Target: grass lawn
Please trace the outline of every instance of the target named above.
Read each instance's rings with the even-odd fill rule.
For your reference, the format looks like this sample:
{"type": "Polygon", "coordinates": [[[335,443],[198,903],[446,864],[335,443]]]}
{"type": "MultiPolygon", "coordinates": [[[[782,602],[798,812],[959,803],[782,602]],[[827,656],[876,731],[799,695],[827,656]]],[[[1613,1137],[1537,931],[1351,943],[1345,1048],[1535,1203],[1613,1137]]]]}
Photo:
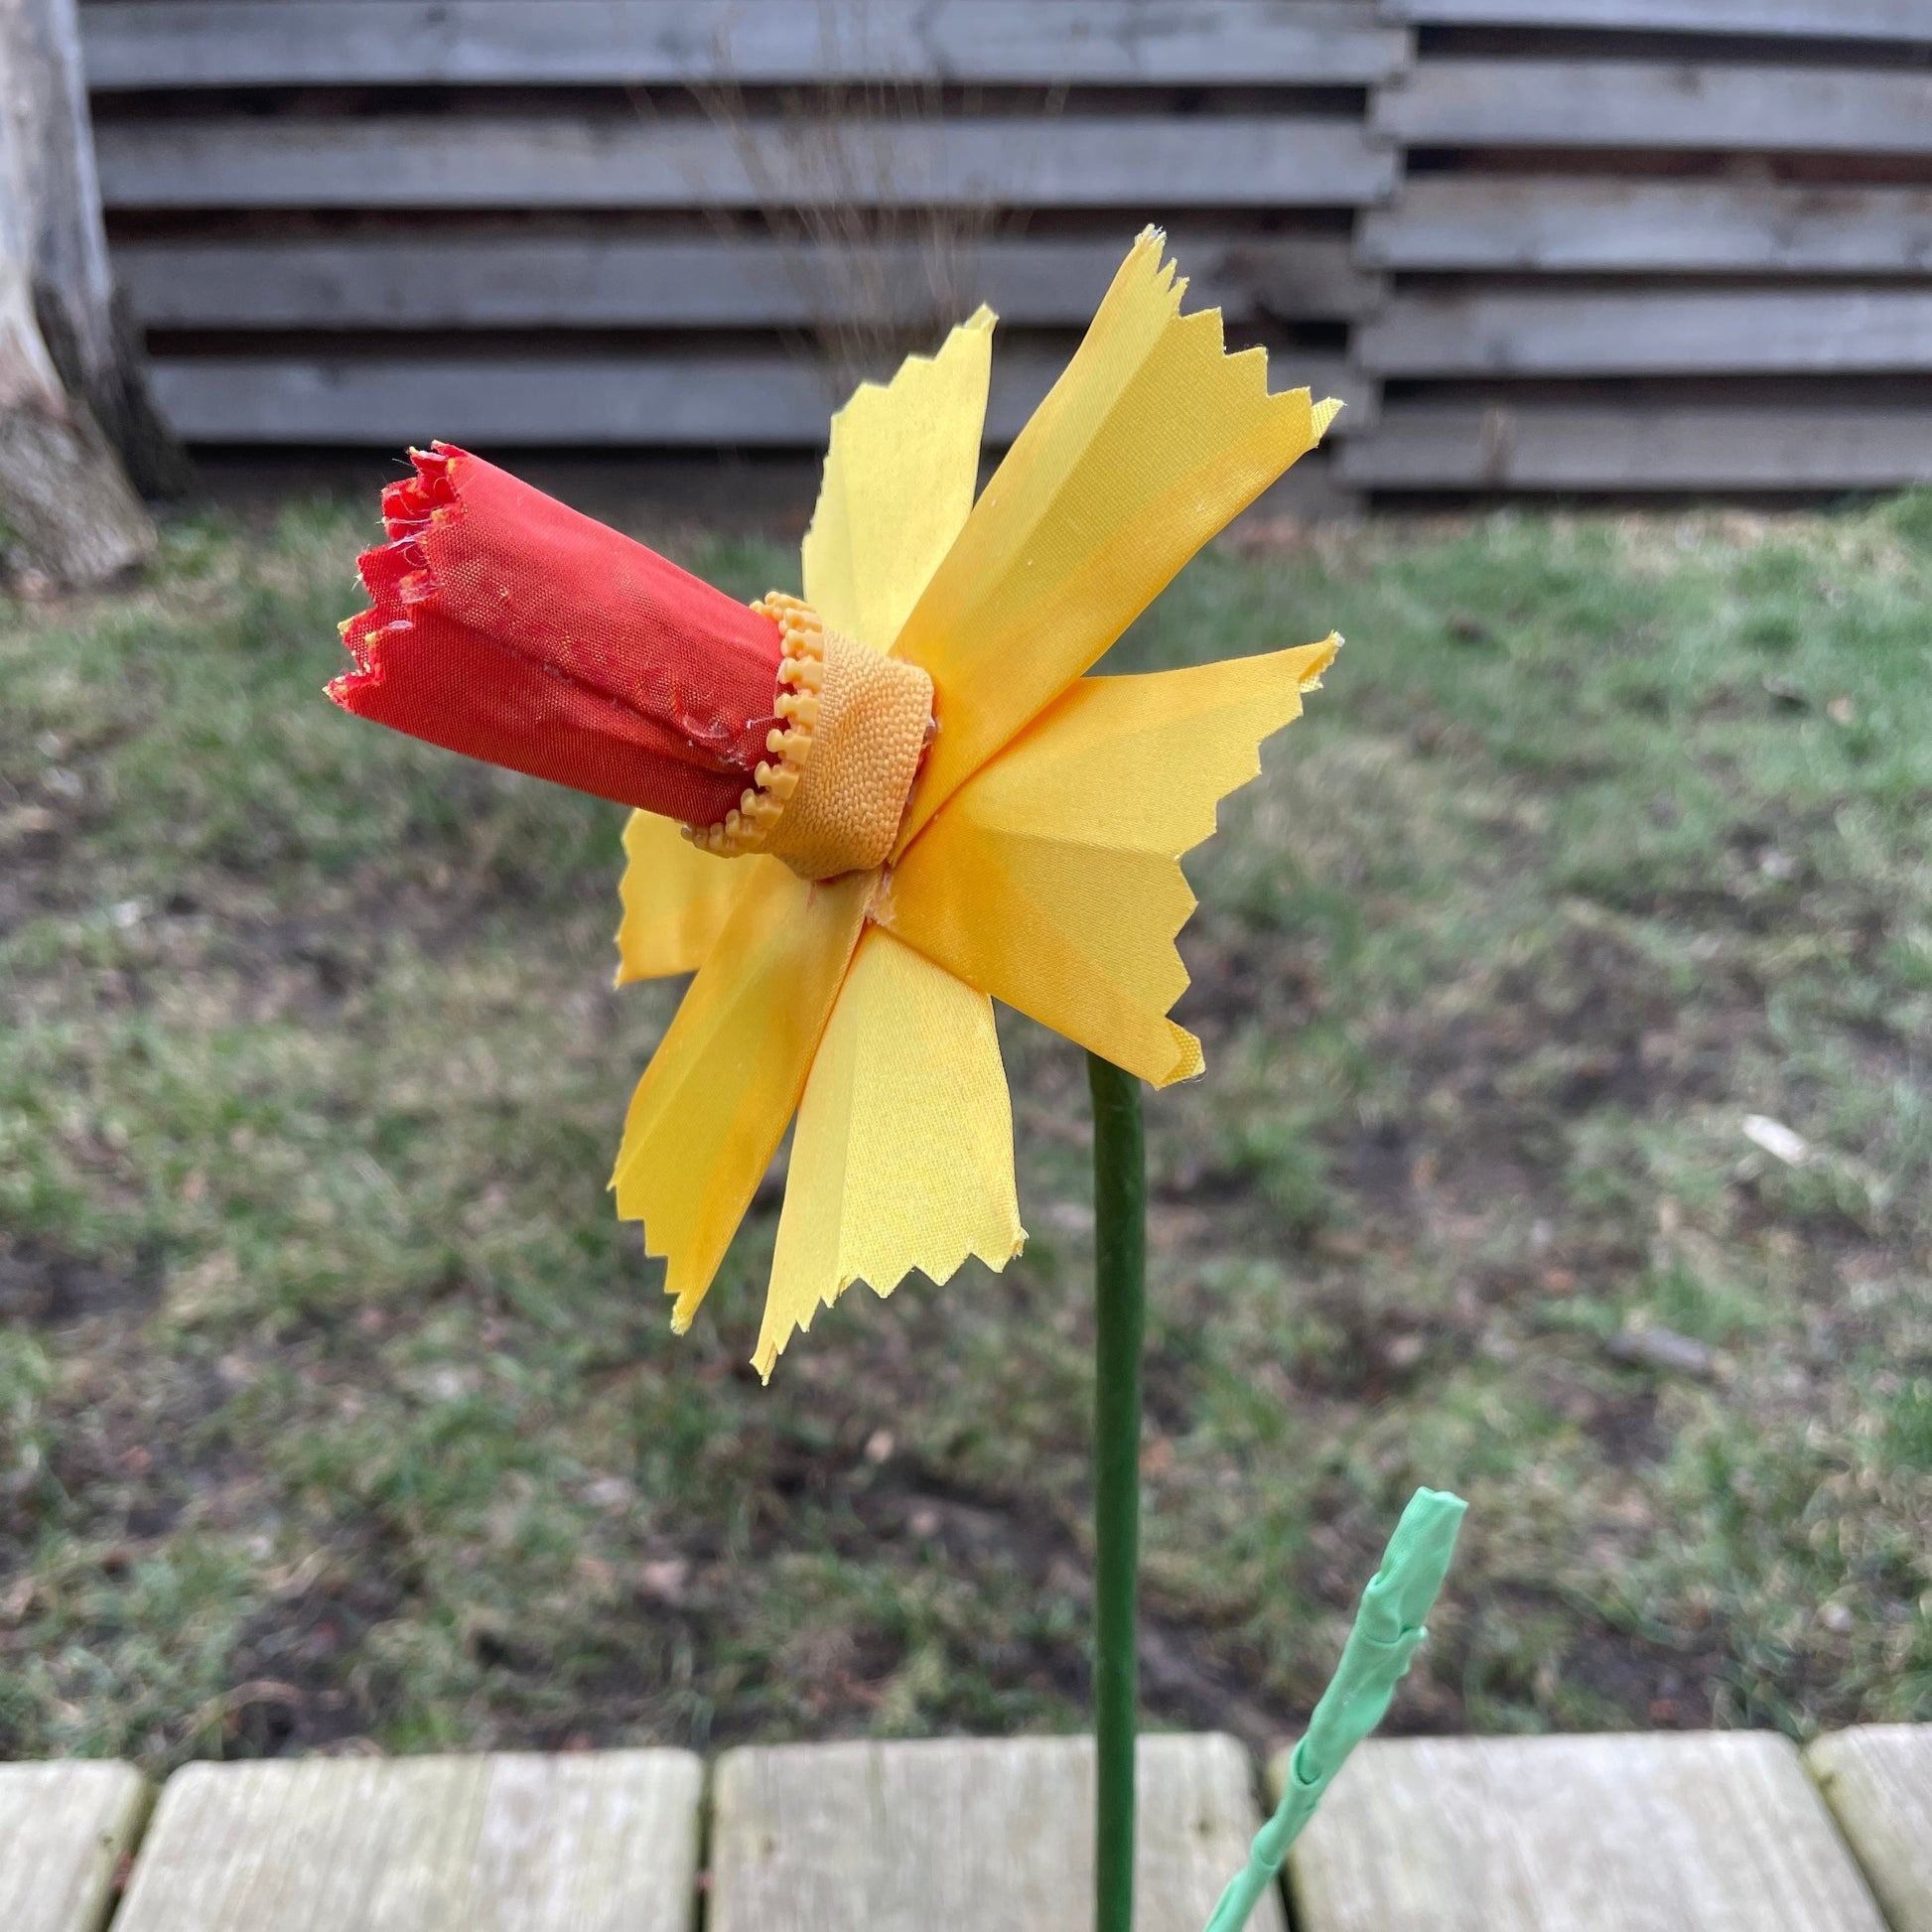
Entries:
{"type": "MultiPolygon", "coordinates": [[[[117,598],[0,610],[0,1751],[187,1755],[1068,1727],[1082,1718],[1087,1614],[1088,1124],[1080,1054],[1006,1014],[1029,1252],[1007,1273],[850,1296],[759,1386],[748,1368],[776,1207],[762,1197],[689,1338],[671,1337],[657,1275],[603,1191],[625,1105],[675,989],[611,990],[621,812],[351,722],[323,701],[369,502],[297,506],[251,532],[210,516],[177,523],[150,586],[117,598]]],[[[1221,547],[1194,565],[1115,656],[1135,668],[1303,641],[1338,625],[1350,647],[1190,869],[1204,904],[1183,940],[1208,1075],[1149,1102],[1153,1177],[1145,1678],[1155,1721],[1281,1738],[1318,1691],[1376,1550],[1415,1483],[1454,1486],[1473,1506],[1431,1648],[1395,1707],[1398,1728],[1827,1724],[1932,1714],[1932,498],[1822,517],[1540,518],[1221,547]]],[[[743,595],[796,581],[792,550],[681,532],[651,534],[743,595]]]]}

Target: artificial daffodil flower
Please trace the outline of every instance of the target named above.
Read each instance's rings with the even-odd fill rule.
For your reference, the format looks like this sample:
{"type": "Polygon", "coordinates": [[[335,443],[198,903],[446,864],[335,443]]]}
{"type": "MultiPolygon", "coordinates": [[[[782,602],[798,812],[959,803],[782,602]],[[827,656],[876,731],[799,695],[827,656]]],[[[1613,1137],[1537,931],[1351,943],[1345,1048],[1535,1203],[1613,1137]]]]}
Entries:
{"type": "Polygon", "coordinates": [[[355,666],[329,688],[343,707],[450,748],[629,805],[618,982],[697,972],[633,1095],[612,1183],[621,1216],[643,1221],[647,1252],[665,1257],[675,1330],[687,1328],[794,1114],[797,1122],[756,1364],[765,1378],[790,1337],[857,1280],[887,1295],[913,1269],[943,1284],[971,1254],[998,1271],[1021,1250],[1010,1099],[991,1009],[997,998],[1158,1086],[1201,1071],[1199,1042],[1167,1017],[1188,980],[1173,943],[1194,902],[1177,858],[1214,831],[1216,801],[1258,772],[1258,743],[1293,719],[1340,640],[1145,676],[1084,675],[1195,551],[1318,440],[1339,404],[1268,390],[1264,350],[1226,354],[1217,311],[1181,316],[1182,283],[1151,228],[1133,246],[1074,357],[975,501],[994,318],[985,308],[884,386],[865,384],[834,418],[821,494],[802,549],[804,599],[771,594],[749,608],[466,452],[438,444],[383,498],[389,542],[359,560],[373,608],[343,627],[355,666]]]}

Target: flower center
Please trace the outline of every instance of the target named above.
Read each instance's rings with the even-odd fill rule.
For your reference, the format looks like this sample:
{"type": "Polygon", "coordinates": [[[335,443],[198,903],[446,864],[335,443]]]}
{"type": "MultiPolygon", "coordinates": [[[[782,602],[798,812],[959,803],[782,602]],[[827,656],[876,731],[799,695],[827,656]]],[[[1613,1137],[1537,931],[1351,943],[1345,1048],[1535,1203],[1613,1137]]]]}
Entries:
{"type": "Polygon", "coordinates": [[[932,725],[932,681],[924,671],[827,628],[809,604],[773,591],[751,607],[779,624],[782,650],[774,710],[780,722],[766,737],[770,761],[760,761],[737,808],[716,826],[684,826],[685,835],[705,851],[727,857],[762,851],[778,858],[804,879],[820,880],[882,865],[892,850],[932,725]]]}

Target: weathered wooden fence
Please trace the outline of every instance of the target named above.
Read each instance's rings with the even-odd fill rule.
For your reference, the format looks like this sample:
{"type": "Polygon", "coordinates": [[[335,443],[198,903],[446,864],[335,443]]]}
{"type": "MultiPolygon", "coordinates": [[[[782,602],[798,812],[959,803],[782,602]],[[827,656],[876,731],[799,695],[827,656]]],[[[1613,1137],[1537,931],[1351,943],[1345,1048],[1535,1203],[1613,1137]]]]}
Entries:
{"type": "Polygon", "coordinates": [[[1291,375],[1348,399],[1331,459],[1343,483],[1366,491],[1833,489],[1932,479],[1932,0],[93,0],[83,8],[101,181],[117,268],[149,333],[157,396],[185,439],[202,444],[385,444],[437,434],[483,445],[813,447],[841,390],[984,296],[1006,321],[989,436],[1007,439],[1051,378],[1135,228],[1164,219],[1202,299],[1223,306],[1236,340],[1268,344],[1291,375]]]}
{"type": "Polygon", "coordinates": [[[1932,0],[1394,0],[1420,37],[1415,61],[1376,92],[1371,127],[1407,156],[1400,190],[1361,221],[1355,257],[1394,278],[1390,297],[1353,343],[1359,366],[1386,387],[1378,433],[1341,459],[1347,477],[1370,489],[1735,489],[1875,487],[1932,475],[1932,0]]]}

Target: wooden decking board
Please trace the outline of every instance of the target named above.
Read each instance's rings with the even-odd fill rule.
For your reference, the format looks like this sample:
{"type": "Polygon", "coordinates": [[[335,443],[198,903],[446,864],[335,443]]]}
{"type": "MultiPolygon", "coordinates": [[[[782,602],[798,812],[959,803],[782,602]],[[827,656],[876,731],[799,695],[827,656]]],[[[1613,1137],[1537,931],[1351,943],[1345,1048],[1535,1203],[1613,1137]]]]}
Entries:
{"type": "MultiPolygon", "coordinates": [[[[1350,1763],[1290,1860],[1299,1932],[1932,1932],[1932,1725],[1869,1725],[1820,1738],[1803,1754],[1766,1732],[1373,1740],[1350,1763]]],[[[103,1932],[118,1865],[140,1841],[117,1932],[694,1932],[703,1770],[687,1752],[630,1752],[193,1765],[169,1782],[144,1840],[149,1788],[129,1765],[76,1761],[0,1766],[0,1927],[6,1932],[103,1932]]],[[[814,1745],[736,1750],[719,1761],[713,1810],[710,1932],[1047,1932],[1084,1923],[1090,1882],[1091,1746],[1085,1738],[814,1745]]],[[[1139,1932],[1195,1932],[1259,1821],[1246,1752],[1223,1735],[1143,1739],[1139,1932]]],[[[1253,1921],[1254,1932],[1286,1932],[1277,1897],[1253,1921]]]]}
{"type": "Polygon", "coordinates": [[[1863,1725],[1818,1738],[1805,1750],[1805,1760],[1882,1907],[1893,1932],[1932,1932],[1932,1725],[1863,1725]]]}
{"type": "Polygon", "coordinates": [[[99,1932],[111,1911],[115,1870],[135,1840],[149,1807],[146,1781],[129,1765],[111,1762],[71,1760],[0,1765],[0,1927],[6,1932],[99,1932]]]}
{"type": "Polygon", "coordinates": [[[1788,1740],[1765,1731],[1370,1741],[1351,1760],[1291,1856],[1292,1892],[1301,1932],[1886,1932],[1870,1893],[1788,1740]]]}
{"type": "Polygon", "coordinates": [[[544,1756],[513,1754],[398,1759],[313,1759],[187,1767],[166,1785],[115,1924],[115,1932],[692,1932],[700,1826],[701,1762],[686,1752],[653,1750],[544,1756]]]}
{"type": "MultiPolygon", "coordinates": [[[[719,1760],[715,1782],[708,1932],[1069,1932],[1090,1922],[1092,1751],[1085,1738],[841,1744],[737,1750],[719,1760]]],[[[1229,1736],[1152,1736],[1141,1740],[1136,1932],[1198,1932],[1259,1823],[1248,1756],[1229,1736]]],[[[1251,1932],[1285,1932],[1279,1899],[1271,1895],[1251,1921],[1251,1932]]]]}

